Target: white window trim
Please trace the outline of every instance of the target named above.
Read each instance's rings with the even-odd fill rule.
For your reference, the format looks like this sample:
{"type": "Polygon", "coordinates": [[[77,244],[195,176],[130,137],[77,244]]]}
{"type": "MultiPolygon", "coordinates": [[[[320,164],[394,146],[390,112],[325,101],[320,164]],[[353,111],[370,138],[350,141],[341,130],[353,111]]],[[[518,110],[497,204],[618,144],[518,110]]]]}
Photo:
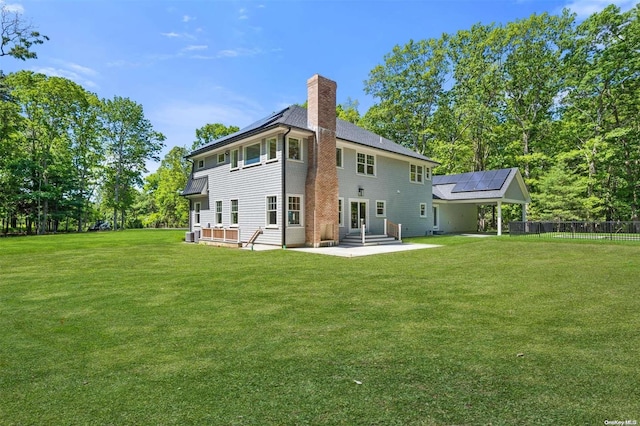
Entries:
{"type": "Polygon", "coordinates": [[[216,223],[215,224],[216,227],[222,227],[223,225],[223,201],[221,200],[215,200],[214,203],[214,215],[215,213],[214,219],[216,223]],[[220,210],[218,213],[217,207],[218,207],[218,203],[220,203],[220,210]],[[220,222],[218,222],[218,214],[220,215],[220,222]]]}
{"type": "Polygon", "coordinates": [[[342,196],[338,198],[339,202],[339,208],[338,212],[339,216],[339,227],[345,227],[344,217],[345,209],[345,200],[342,196]],[[340,209],[340,204],[342,207],[342,209],[340,209]]]}
{"type": "Polygon", "coordinates": [[[229,217],[230,223],[230,227],[239,227],[239,199],[231,199],[230,202],[229,217]],[[233,201],[236,201],[237,209],[236,213],[237,215],[237,222],[233,224],[233,201]]]}
{"type": "Polygon", "coordinates": [[[205,160],[204,159],[201,159],[197,160],[197,169],[200,170],[204,168],[205,164],[205,160]]]}
{"type": "Polygon", "coordinates": [[[304,147],[303,139],[299,137],[289,137],[287,138],[286,147],[286,157],[288,161],[300,162],[304,162],[303,145],[304,147]],[[298,159],[294,159],[290,158],[289,153],[289,148],[290,140],[292,139],[297,140],[299,143],[299,154],[300,158],[298,159]]]}
{"type": "Polygon", "coordinates": [[[289,228],[299,228],[304,227],[304,195],[300,194],[287,194],[286,205],[286,218],[287,216],[286,227],[289,228]],[[300,197],[300,224],[289,224],[289,197],[300,197]]]}
{"type": "Polygon", "coordinates": [[[366,152],[357,151],[356,154],[356,174],[361,176],[372,177],[376,177],[377,175],[377,163],[378,163],[376,154],[370,154],[366,152]],[[365,156],[364,171],[364,173],[362,173],[358,172],[358,167],[359,163],[358,160],[358,154],[361,154],[365,156]],[[370,157],[369,156],[373,157],[373,174],[368,174],[367,171],[367,157],[370,157]]]}
{"type": "Polygon", "coordinates": [[[238,150],[237,148],[230,151],[230,169],[233,170],[238,170],[240,167],[239,148],[238,150]],[[236,153],[236,164],[237,165],[233,166],[233,161],[234,153],[236,153]]]}
{"type": "Polygon", "coordinates": [[[439,206],[434,204],[435,205],[432,205],[433,216],[432,227],[433,230],[439,230],[440,219],[439,216],[439,210],[440,212],[439,206]]]}
{"type": "Polygon", "coordinates": [[[432,171],[431,167],[425,165],[423,168],[424,172],[423,178],[425,181],[428,180],[430,181],[432,176],[432,171]]]}
{"type": "Polygon", "coordinates": [[[337,165],[336,163],[336,167],[340,169],[344,169],[344,148],[340,146],[338,146],[337,145],[336,150],[339,150],[340,154],[340,165],[337,165]]]}
{"type": "Polygon", "coordinates": [[[421,218],[425,218],[428,216],[427,209],[427,203],[420,203],[419,206],[419,215],[421,218]],[[424,214],[422,214],[423,208],[424,205],[424,214]]]}
{"type": "Polygon", "coordinates": [[[222,153],[217,154],[217,164],[222,164],[226,163],[226,157],[224,152],[222,153]]]}
{"type": "Polygon", "coordinates": [[[255,142],[257,143],[252,143],[244,146],[243,149],[243,168],[253,167],[262,164],[262,143],[260,142],[255,142]],[[257,161],[252,162],[254,163],[247,164],[246,162],[248,157],[247,154],[247,149],[251,147],[255,147],[257,144],[259,148],[259,153],[257,161]]]}
{"type": "Polygon", "coordinates": [[[376,200],[375,203],[376,203],[375,208],[376,217],[382,217],[382,218],[386,217],[386,201],[384,200],[376,200]],[[383,205],[383,213],[381,216],[378,212],[378,203],[382,203],[383,205]]]}
{"type": "Polygon", "coordinates": [[[195,202],[194,205],[194,226],[200,226],[201,224],[201,202],[195,202]]]}
{"type": "Polygon", "coordinates": [[[278,197],[274,195],[269,195],[265,196],[265,227],[269,229],[277,229],[278,227],[278,197]],[[269,210],[269,198],[275,198],[275,204],[276,220],[274,224],[270,224],[269,221],[269,212],[273,211],[274,210],[269,210]]]}
{"type": "Polygon", "coordinates": [[[267,162],[274,162],[278,160],[278,151],[277,147],[278,145],[278,141],[277,137],[269,137],[271,138],[266,138],[266,154],[267,162]],[[273,158],[269,158],[270,152],[270,144],[271,142],[275,142],[275,155],[273,158]]]}
{"type": "Polygon", "coordinates": [[[411,183],[424,185],[425,181],[425,170],[428,168],[424,165],[417,164],[413,163],[410,163],[409,168],[409,180],[411,183]],[[411,168],[413,167],[417,168],[415,173],[416,179],[412,179],[411,174],[411,168]],[[418,174],[418,168],[421,168],[422,172],[420,175],[421,176],[421,180],[417,180],[418,174]]]}

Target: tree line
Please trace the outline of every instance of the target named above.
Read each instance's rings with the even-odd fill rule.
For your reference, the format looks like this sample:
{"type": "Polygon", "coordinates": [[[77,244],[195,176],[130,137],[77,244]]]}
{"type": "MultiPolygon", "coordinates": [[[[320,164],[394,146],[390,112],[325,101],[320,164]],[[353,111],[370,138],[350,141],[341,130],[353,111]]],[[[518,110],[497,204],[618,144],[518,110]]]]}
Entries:
{"type": "MultiPolygon", "coordinates": [[[[361,117],[357,101],[350,100],[336,107],[337,116],[366,128],[439,161],[437,175],[517,166],[522,172],[533,198],[528,216],[537,219],[638,220],[640,186],[640,4],[626,13],[612,5],[578,24],[568,11],[558,15],[542,14],[502,25],[479,23],[466,30],[396,46],[370,73],[364,88],[377,102],[361,117]]],[[[153,129],[140,104],[120,96],[105,100],[67,79],[22,71],[4,76],[0,70],[0,223],[5,234],[13,230],[41,233],[72,229],[82,232],[94,219],[110,219],[112,227],[182,227],[188,223],[188,200],[180,196],[192,167],[184,157],[192,150],[239,129],[235,126],[208,124],[196,130],[192,147],[174,147],[162,160],[157,171],[146,176],[145,162],[158,159],[166,137],[153,129]]],[[[49,40],[2,6],[0,57],[24,60],[37,58],[33,48],[49,40]]]]}
{"type": "Polygon", "coordinates": [[[640,4],[625,13],[612,4],[578,24],[568,10],[557,16],[545,13],[502,25],[478,24],[456,33],[395,46],[371,72],[365,83],[365,91],[376,99],[376,104],[359,120],[359,124],[441,162],[436,174],[458,173],[508,167],[519,167],[533,197],[529,217],[545,220],[639,220],[640,192],[640,4]]]}

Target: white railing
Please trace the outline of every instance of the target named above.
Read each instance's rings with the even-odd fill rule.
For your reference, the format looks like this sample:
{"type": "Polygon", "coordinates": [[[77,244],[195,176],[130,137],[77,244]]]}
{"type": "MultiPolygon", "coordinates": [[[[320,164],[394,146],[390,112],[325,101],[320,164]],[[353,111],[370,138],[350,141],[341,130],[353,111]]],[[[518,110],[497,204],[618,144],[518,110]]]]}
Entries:
{"type": "Polygon", "coordinates": [[[385,235],[393,237],[399,241],[402,241],[402,234],[401,236],[402,225],[400,224],[396,224],[386,219],[384,221],[384,231],[385,235]]]}

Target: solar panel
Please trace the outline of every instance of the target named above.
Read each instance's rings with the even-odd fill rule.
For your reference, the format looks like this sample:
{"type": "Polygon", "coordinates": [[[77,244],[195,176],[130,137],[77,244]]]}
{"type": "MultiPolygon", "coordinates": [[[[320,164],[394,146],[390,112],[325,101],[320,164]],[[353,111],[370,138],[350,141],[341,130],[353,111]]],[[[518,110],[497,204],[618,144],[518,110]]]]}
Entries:
{"type": "Polygon", "coordinates": [[[489,191],[501,189],[510,172],[510,169],[502,169],[500,170],[485,171],[466,173],[461,175],[452,191],[454,193],[476,191],[489,191]]]}

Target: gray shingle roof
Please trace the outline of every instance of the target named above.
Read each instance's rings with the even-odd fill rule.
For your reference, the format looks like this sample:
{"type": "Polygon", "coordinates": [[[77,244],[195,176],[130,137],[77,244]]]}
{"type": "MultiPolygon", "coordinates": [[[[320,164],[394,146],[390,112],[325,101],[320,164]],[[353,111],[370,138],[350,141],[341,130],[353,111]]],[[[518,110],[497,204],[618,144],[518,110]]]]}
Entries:
{"type": "MultiPolygon", "coordinates": [[[[255,134],[262,132],[281,125],[294,127],[300,129],[309,131],[307,124],[307,109],[297,105],[293,105],[249,125],[237,132],[219,139],[190,153],[189,157],[214,149],[222,147],[255,134]]],[[[336,126],[336,135],[338,139],[381,150],[429,162],[438,163],[430,159],[392,141],[344,120],[337,119],[336,126]]]]}
{"type": "Polygon", "coordinates": [[[182,196],[192,195],[203,194],[207,185],[208,181],[208,177],[194,178],[190,176],[185,188],[182,192],[182,196]]]}

